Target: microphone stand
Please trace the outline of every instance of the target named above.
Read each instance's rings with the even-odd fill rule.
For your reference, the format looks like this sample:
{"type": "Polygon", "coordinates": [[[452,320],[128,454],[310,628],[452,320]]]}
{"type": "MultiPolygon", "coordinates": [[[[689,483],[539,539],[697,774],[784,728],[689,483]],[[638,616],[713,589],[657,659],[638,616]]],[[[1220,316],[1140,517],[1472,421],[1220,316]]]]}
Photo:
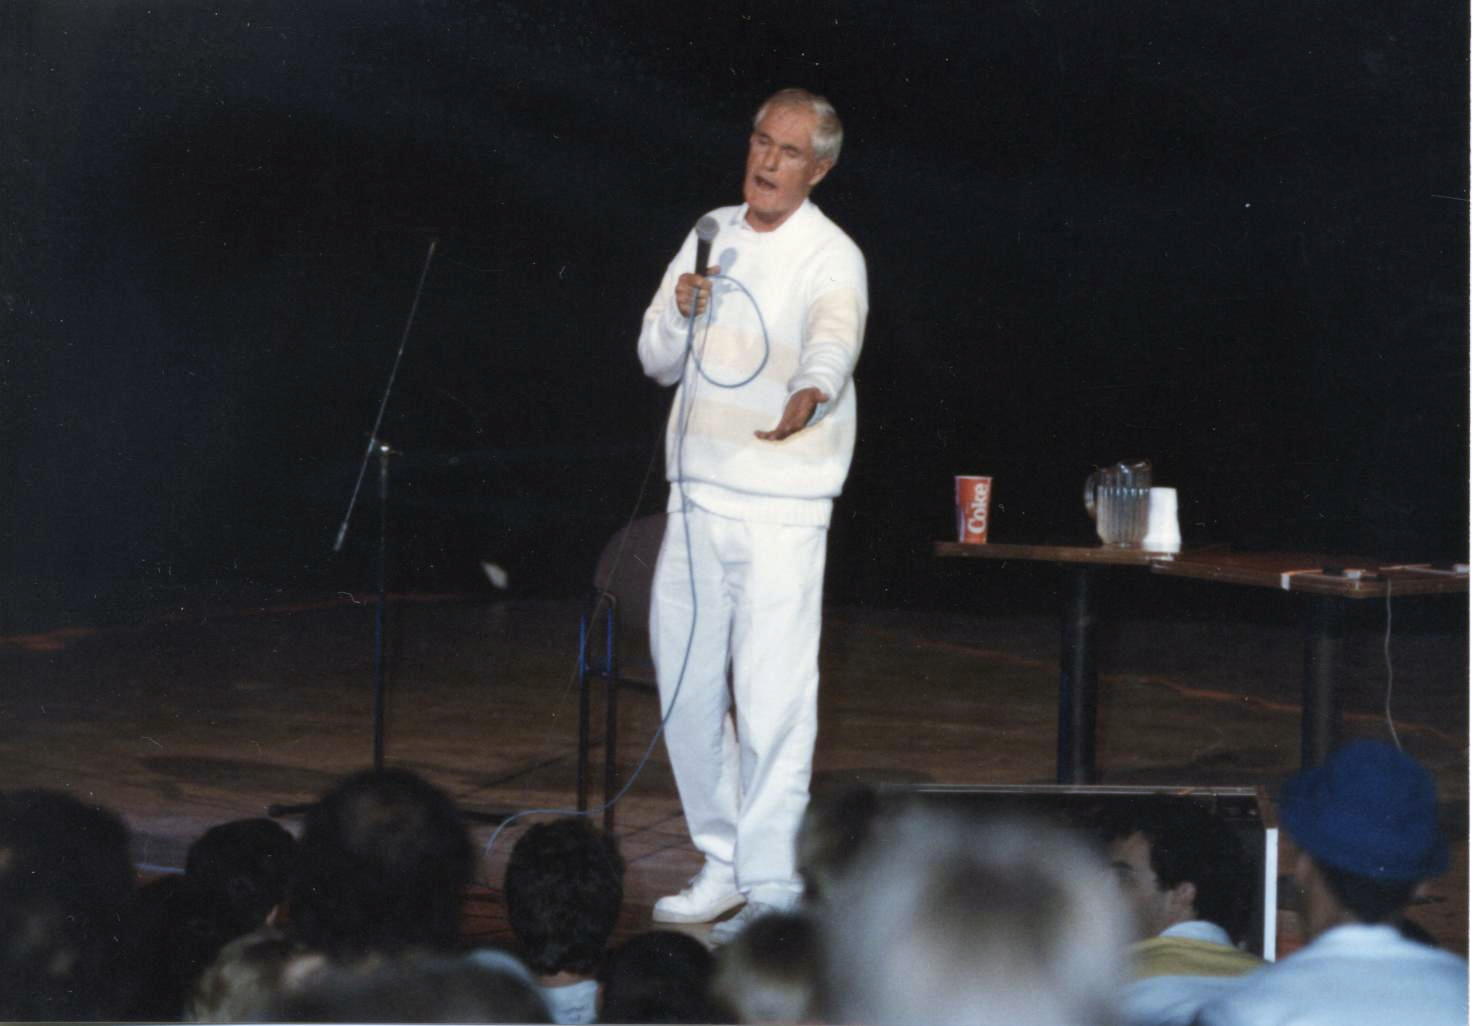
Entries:
{"type": "MultiPolygon", "coordinates": [[[[438,238],[432,238],[430,242],[398,349],[359,470],[351,498],[335,539],[333,551],[341,553],[371,457],[377,452],[379,459],[379,484],[380,515],[377,559],[378,601],[375,613],[372,708],[372,766],[376,772],[384,769],[385,679],[385,621],[388,602],[387,566],[390,457],[402,454],[383,441],[379,434],[384,415],[415,319],[425,283],[438,243],[438,238]]],[[[267,814],[274,818],[305,813],[317,806],[315,802],[288,804],[274,803],[267,806],[267,814]]],[[[482,822],[499,823],[510,817],[511,813],[483,813],[462,811],[462,818],[482,822]]]]}
{"type": "Polygon", "coordinates": [[[387,588],[387,556],[389,469],[390,458],[398,453],[380,439],[377,446],[379,457],[379,491],[380,507],[379,538],[377,559],[378,581],[378,602],[375,615],[373,695],[372,699],[373,767],[375,771],[382,771],[384,763],[384,699],[385,689],[384,626],[388,601],[387,588]]]}

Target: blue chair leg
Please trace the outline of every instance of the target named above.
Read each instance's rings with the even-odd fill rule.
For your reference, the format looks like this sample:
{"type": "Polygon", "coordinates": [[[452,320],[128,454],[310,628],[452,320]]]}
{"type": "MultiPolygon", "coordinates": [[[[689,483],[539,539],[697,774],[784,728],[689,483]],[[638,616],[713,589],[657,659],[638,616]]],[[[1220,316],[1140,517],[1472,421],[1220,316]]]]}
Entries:
{"type": "Polygon", "coordinates": [[[604,743],[605,753],[604,780],[604,831],[612,833],[614,826],[613,798],[618,786],[616,761],[617,711],[620,683],[615,644],[615,632],[617,625],[617,610],[614,603],[609,602],[605,625],[607,642],[604,661],[609,674],[605,679],[605,696],[606,718],[604,743]]]}
{"type": "Polygon", "coordinates": [[[578,665],[579,711],[576,764],[576,806],[579,811],[585,811],[587,807],[588,773],[590,738],[590,672],[587,649],[589,630],[589,619],[586,615],[580,619],[578,665]]]}

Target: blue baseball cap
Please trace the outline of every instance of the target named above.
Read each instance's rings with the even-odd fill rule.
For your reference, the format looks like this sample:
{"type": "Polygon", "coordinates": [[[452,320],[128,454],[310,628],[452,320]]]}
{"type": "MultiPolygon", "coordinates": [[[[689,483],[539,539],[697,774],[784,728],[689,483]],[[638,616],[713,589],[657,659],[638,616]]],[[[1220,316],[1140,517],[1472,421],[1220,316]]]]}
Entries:
{"type": "Polygon", "coordinates": [[[1295,774],[1282,788],[1279,801],[1280,820],[1302,850],[1331,867],[1376,880],[1411,881],[1436,876],[1448,868],[1448,846],[1437,824],[1436,787],[1431,775],[1418,762],[1388,744],[1358,740],[1336,751],[1324,764],[1295,774]]]}

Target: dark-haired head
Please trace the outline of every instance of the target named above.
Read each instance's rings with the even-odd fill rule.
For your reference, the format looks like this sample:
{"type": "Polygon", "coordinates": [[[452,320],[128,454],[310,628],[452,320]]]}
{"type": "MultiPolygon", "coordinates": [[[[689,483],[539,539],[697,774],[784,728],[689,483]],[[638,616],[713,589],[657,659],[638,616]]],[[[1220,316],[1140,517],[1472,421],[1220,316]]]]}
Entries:
{"type": "Polygon", "coordinates": [[[447,949],[458,944],[462,898],[472,872],[472,851],[468,834],[453,803],[442,791],[407,770],[393,769],[357,773],[329,792],[308,816],[298,854],[298,871],[290,891],[291,930],[304,944],[340,959],[370,952],[394,953],[409,948],[447,949]]]}
{"type": "Polygon", "coordinates": [[[713,957],[703,944],[689,935],[670,930],[656,930],[633,937],[611,953],[599,974],[602,990],[601,1022],[611,1024],[642,1023],[708,1023],[716,1021],[707,996],[713,969],[713,957]]]}
{"type": "Polygon", "coordinates": [[[296,853],[296,841],[288,831],[271,819],[255,818],[232,821],[212,827],[192,844],[187,854],[186,877],[197,892],[213,899],[219,915],[235,937],[262,926],[273,909],[285,899],[296,853]]]}
{"type": "Polygon", "coordinates": [[[549,975],[561,972],[592,975],[616,926],[623,897],[624,863],[614,840],[581,816],[533,825],[513,847],[504,880],[504,894],[510,924],[529,966],[538,974],[549,975]]]}
{"type": "Polygon", "coordinates": [[[61,793],[36,790],[0,795],[0,1020],[112,1019],[122,1015],[131,999],[125,910],[134,886],[127,829],[116,815],[61,793]]]}
{"type": "Polygon", "coordinates": [[[1418,885],[1418,881],[1396,880],[1379,880],[1333,867],[1315,858],[1314,865],[1335,898],[1355,919],[1368,924],[1384,923],[1397,919],[1403,909],[1410,901],[1418,885]]]}
{"type": "MultiPolygon", "coordinates": [[[[1190,883],[1192,897],[1185,918],[1206,920],[1222,927],[1235,942],[1242,940],[1247,923],[1253,874],[1240,841],[1223,820],[1196,802],[1181,798],[1145,799],[1109,806],[1096,819],[1104,840],[1115,850],[1138,834],[1148,848],[1149,865],[1158,888],[1166,892],[1190,883]]],[[[1153,923],[1149,932],[1153,935],[1172,923],[1153,923]]]]}

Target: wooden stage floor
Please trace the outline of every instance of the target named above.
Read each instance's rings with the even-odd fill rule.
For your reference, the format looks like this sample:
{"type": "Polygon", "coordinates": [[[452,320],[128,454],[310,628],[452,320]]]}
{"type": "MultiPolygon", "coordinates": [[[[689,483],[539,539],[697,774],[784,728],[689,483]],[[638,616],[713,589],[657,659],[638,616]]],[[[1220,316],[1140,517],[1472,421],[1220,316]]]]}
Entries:
{"type": "MultiPolygon", "coordinates": [[[[7,787],[62,788],[121,812],[133,831],[136,860],[147,873],[179,868],[188,844],[213,823],[261,814],[271,802],[309,802],[343,775],[370,764],[373,607],[347,595],[274,596],[268,600],[196,601],[99,627],[85,625],[0,636],[0,777],[7,787]]],[[[1051,616],[835,608],[826,617],[817,777],[957,784],[1049,784],[1053,776],[1058,627],[1051,616]]],[[[573,673],[578,603],[407,595],[392,604],[388,618],[387,761],[427,775],[470,812],[566,808],[573,800],[577,699],[573,673]]],[[[1159,617],[1121,623],[1101,648],[1100,762],[1106,784],[1265,786],[1271,795],[1298,763],[1300,637],[1293,624],[1159,617]]],[[[1468,643],[1465,621],[1451,628],[1392,633],[1393,711],[1402,743],[1436,773],[1454,851],[1454,867],[1414,910],[1414,916],[1450,949],[1467,953],[1468,643]]],[[[681,886],[699,863],[686,838],[663,748],[659,746],[617,811],[617,826],[629,868],[623,931],[645,928],[652,900],[681,886]]],[[[1348,734],[1383,737],[1387,678],[1381,629],[1373,622],[1353,627],[1346,638],[1344,687],[1348,734]]],[[[494,827],[476,826],[483,884],[470,904],[473,925],[491,941],[504,938],[495,891],[523,819],[492,838],[494,827]]],[[[658,726],[653,701],[633,694],[622,708],[622,763],[631,767],[658,726]]]]}

